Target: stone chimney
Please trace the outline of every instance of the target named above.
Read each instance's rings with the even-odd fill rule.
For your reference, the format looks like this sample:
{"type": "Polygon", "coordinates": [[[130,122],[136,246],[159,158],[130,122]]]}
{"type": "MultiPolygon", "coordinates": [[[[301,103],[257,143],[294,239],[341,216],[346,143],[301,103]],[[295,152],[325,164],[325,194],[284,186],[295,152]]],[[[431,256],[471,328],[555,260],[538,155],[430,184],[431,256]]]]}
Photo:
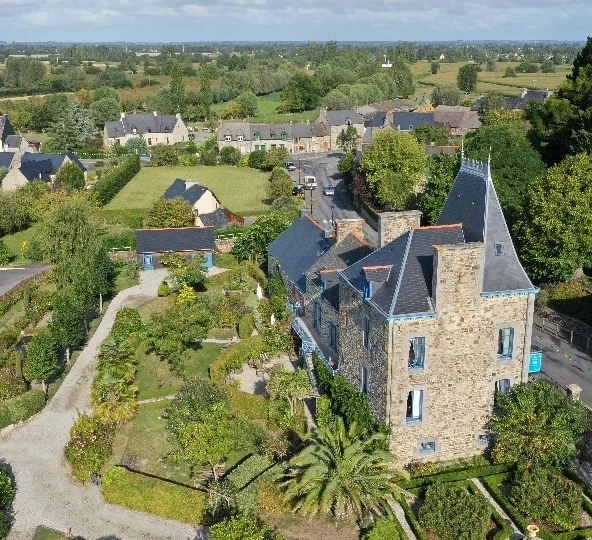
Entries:
{"type": "Polygon", "coordinates": [[[186,190],[196,185],[198,185],[198,181],[191,178],[189,180],[185,180],[185,188],[186,190]]]}
{"type": "Polygon", "coordinates": [[[364,243],[364,229],[365,221],[361,218],[353,218],[351,219],[341,219],[335,221],[335,234],[336,242],[339,243],[346,238],[350,234],[364,243]]]}
{"type": "Polygon", "coordinates": [[[462,314],[471,304],[475,310],[479,310],[482,289],[485,253],[485,243],[476,243],[438,245],[434,246],[434,259],[432,283],[432,300],[436,314],[446,310],[450,313],[462,314]]]}
{"type": "Polygon", "coordinates": [[[416,210],[397,212],[384,212],[379,214],[378,227],[378,248],[382,247],[403,235],[411,230],[420,226],[421,212],[416,210]]]}
{"type": "Polygon", "coordinates": [[[327,118],[327,108],[325,107],[321,107],[320,110],[320,120],[326,120],[327,118]]]}
{"type": "Polygon", "coordinates": [[[526,88],[522,88],[524,89],[521,92],[521,98],[523,98],[527,95],[528,91],[526,88]]]}
{"type": "Polygon", "coordinates": [[[387,109],[385,121],[383,127],[389,126],[394,126],[394,109],[389,109],[388,111],[387,109]]]}

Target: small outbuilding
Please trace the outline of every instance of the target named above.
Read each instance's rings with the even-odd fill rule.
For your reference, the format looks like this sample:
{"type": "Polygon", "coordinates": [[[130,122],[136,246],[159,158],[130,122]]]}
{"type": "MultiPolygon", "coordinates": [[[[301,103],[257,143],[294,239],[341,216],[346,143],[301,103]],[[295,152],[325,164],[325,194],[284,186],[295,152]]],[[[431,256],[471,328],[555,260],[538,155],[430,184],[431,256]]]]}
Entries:
{"type": "Polygon", "coordinates": [[[206,258],[206,268],[214,267],[215,236],[213,227],[185,227],[183,228],[148,229],[136,230],[137,242],[137,262],[142,265],[145,270],[151,270],[162,267],[161,258],[165,254],[176,253],[190,259],[198,254],[203,254],[206,258]]]}

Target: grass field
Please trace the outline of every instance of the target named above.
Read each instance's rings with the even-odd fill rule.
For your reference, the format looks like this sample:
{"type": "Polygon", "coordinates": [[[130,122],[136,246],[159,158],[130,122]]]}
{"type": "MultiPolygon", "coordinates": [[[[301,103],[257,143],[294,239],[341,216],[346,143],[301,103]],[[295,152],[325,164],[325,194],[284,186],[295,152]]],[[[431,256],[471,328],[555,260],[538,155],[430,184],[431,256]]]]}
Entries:
{"type": "Polygon", "coordinates": [[[37,225],[33,225],[32,227],[4,237],[3,240],[5,244],[16,257],[12,264],[20,264],[28,261],[22,256],[21,247],[24,241],[30,241],[36,231],[37,225]]]}
{"type": "MultiPolygon", "coordinates": [[[[253,122],[270,123],[279,123],[293,121],[291,122],[313,121],[317,119],[319,115],[319,110],[306,111],[301,113],[293,113],[281,114],[276,112],[277,107],[281,104],[281,91],[264,96],[257,97],[258,107],[258,115],[249,119],[253,122]]],[[[216,111],[220,111],[226,107],[230,102],[225,102],[212,105],[212,109],[216,111]]]]}
{"type": "Polygon", "coordinates": [[[187,179],[192,178],[198,180],[200,184],[210,188],[225,208],[242,216],[256,215],[264,212],[270,208],[265,201],[267,193],[268,174],[254,169],[229,166],[212,166],[180,167],[144,167],[105,208],[109,210],[140,209],[148,209],[165,191],[177,178],[187,179]]]}

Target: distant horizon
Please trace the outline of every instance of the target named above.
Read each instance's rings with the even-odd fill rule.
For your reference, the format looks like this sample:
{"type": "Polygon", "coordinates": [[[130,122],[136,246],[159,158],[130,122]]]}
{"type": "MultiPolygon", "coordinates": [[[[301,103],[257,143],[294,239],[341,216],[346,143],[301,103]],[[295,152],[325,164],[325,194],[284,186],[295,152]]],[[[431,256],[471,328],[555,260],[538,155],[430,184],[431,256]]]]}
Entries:
{"type": "Polygon", "coordinates": [[[482,42],[495,41],[526,42],[541,41],[578,43],[586,39],[592,28],[592,3],[587,0],[517,0],[443,0],[437,4],[414,0],[367,0],[361,4],[353,0],[302,0],[295,5],[279,3],[275,0],[124,0],[100,0],[93,2],[78,0],[51,0],[41,3],[36,0],[2,0],[4,26],[2,40],[17,42],[108,43],[114,42],[145,43],[148,36],[159,36],[159,43],[222,42],[300,42],[333,40],[376,43],[405,41],[420,42],[478,41],[482,42]]]}

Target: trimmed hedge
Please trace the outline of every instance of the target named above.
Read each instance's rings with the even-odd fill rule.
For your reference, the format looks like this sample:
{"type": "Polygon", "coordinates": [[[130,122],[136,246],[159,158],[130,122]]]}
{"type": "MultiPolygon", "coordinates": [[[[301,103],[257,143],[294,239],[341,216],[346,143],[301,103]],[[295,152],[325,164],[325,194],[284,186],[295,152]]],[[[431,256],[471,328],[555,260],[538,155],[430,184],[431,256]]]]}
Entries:
{"type": "Polygon", "coordinates": [[[112,200],[131,179],[137,175],[141,168],[139,155],[132,155],[127,158],[121,166],[115,168],[105,177],[96,184],[94,188],[94,193],[101,205],[105,205],[112,200]]]}
{"type": "Polygon", "coordinates": [[[27,419],[42,410],[46,402],[44,392],[39,390],[30,390],[22,394],[7,400],[0,404],[0,429],[15,423],[23,421],[27,419]]]}
{"type": "Polygon", "coordinates": [[[254,325],[254,318],[252,313],[247,313],[239,319],[238,326],[238,334],[239,338],[244,339],[250,337],[253,331],[254,325]]]}
{"type": "Polygon", "coordinates": [[[247,486],[252,481],[259,476],[273,465],[273,461],[269,457],[259,454],[254,454],[232,469],[225,477],[225,482],[231,483],[233,487],[240,490],[247,486]]]}
{"type": "Polygon", "coordinates": [[[123,467],[115,466],[107,471],[103,480],[103,494],[107,502],[132,509],[191,524],[203,524],[207,503],[206,494],[200,491],[160,480],[129,471],[123,467]]]}
{"type": "Polygon", "coordinates": [[[210,378],[216,382],[223,383],[227,375],[234,369],[240,369],[249,359],[258,358],[261,354],[265,352],[265,344],[262,335],[247,338],[225,349],[214,362],[210,365],[210,378]]]}
{"type": "Polygon", "coordinates": [[[421,526],[415,514],[409,505],[405,498],[401,497],[399,502],[404,512],[407,521],[412,531],[415,535],[418,540],[429,540],[427,535],[421,526]]]}
{"type": "Polygon", "coordinates": [[[452,482],[466,480],[473,478],[480,478],[509,472],[515,469],[515,464],[503,464],[499,465],[494,465],[486,467],[481,467],[448,471],[428,476],[416,478],[406,482],[401,482],[400,485],[403,489],[411,489],[419,487],[426,486],[435,482],[452,482]]]}

